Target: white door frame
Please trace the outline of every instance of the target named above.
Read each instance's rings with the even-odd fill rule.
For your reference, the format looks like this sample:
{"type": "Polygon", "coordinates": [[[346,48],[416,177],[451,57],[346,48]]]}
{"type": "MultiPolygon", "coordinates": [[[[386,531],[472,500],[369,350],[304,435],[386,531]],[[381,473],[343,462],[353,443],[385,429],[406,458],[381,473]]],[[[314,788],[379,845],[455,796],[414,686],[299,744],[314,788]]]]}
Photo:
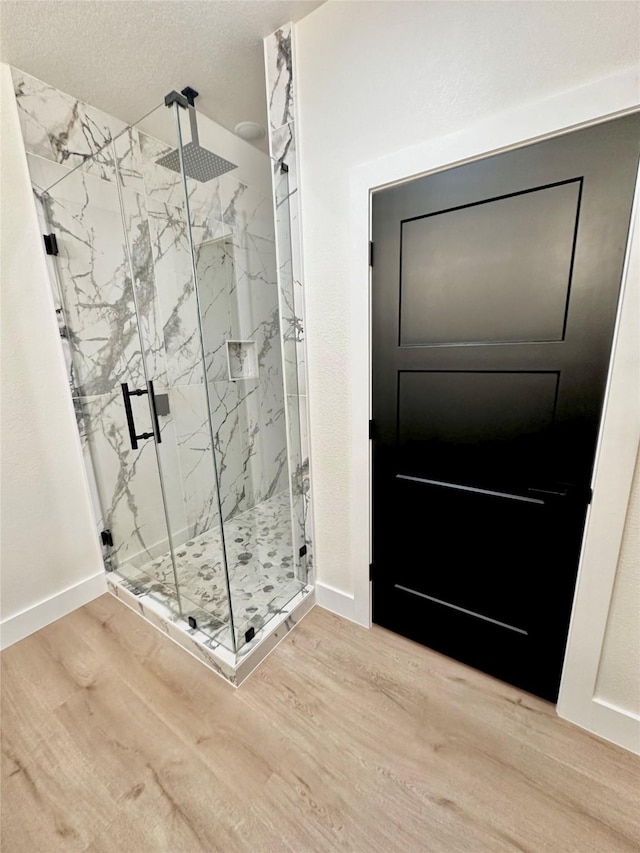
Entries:
{"type": "MultiPolygon", "coordinates": [[[[555,135],[573,129],[637,110],[640,106],[640,82],[637,71],[631,70],[494,116],[462,131],[393,153],[350,170],[350,261],[349,266],[351,355],[350,382],[352,391],[351,482],[350,498],[352,542],[353,609],[349,616],[367,628],[371,623],[371,587],[369,576],[371,537],[371,460],[368,424],[371,410],[370,271],[368,265],[372,191],[555,135]]],[[[612,384],[613,360],[594,476],[594,499],[589,511],[566,662],[573,666],[578,656],[574,651],[584,643],[592,650],[588,662],[582,654],[579,667],[590,667],[578,686],[570,671],[564,673],[559,704],[560,713],[589,728],[584,714],[577,720],[576,700],[566,701],[568,695],[580,692],[579,706],[584,706],[589,689],[591,702],[599,663],[593,657],[602,645],[631,483],[632,470],[640,432],[640,406],[628,406],[630,383],[640,374],[638,353],[630,320],[619,326],[616,334],[615,363],[623,363],[624,378],[612,384]],[[606,570],[587,559],[594,552],[601,556],[606,552],[606,570]],[[585,626],[581,611],[582,603],[590,607],[589,626],[585,626]],[[625,412],[625,429],[616,428],[612,421],[620,422],[620,408],[625,412]],[[613,431],[617,435],[608,441],[606,451],[602,439],[613,431]],[[602,540],[607,529],[607,546],[602,540]]],[[[625,318],[632,310],[636,283],[629,255],[625,275],[625,318]]],[[[639,238],[635,236],[628,249],[637,262],[639,238]]],[[[602,735],[616,741],[615,733],[602,735]]]]}

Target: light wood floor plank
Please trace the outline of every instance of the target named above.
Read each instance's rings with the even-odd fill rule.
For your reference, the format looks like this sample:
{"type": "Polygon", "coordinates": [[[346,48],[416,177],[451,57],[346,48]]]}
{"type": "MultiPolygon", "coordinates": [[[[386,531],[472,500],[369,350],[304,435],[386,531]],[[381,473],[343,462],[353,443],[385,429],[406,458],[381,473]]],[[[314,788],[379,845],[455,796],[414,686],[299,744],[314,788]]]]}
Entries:
{"type": "Polygon", "coordinates": [[[104,596],[2,653],[2,850],[8,853],[90,850],[97,853],[205,851],[349,851],[367,853],[499,853],[513,851],[568,853],[630,853],[640,851],[640,759],[560,720],[551,705],[377,627],[369,631],[315,608],[237,692],[110,596],[104,596]]]}

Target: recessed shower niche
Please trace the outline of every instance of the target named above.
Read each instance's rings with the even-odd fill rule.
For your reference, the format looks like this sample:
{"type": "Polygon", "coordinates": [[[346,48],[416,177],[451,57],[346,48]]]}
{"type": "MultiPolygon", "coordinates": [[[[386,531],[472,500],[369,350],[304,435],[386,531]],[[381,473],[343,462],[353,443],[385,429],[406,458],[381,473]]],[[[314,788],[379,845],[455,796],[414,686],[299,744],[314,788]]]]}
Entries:
{"type": "MultiPolygon", "coordinates": [[[[280,307],[293,304],[291,276],[278,276],[271,158],[202,115],[180,95],[133,126],[122,127],[71,169],[38,155],[38,195],[46,232],[56,234],[58,254],[49,259],[73,399],[111,591],[232,683],[239,683],[314,603],[308,576],[297,374],[285,365],[298,363],[296,337],[287,334],[280,307]],[[195,139],[198,144],[185,159],[185,147],[195,139]]],[[[20,96],[32,85],[36,98],[39,82],[22,74],[20,96]]],[[[288,248],[277,247],[285,268],[288,248]]]]}
{"type": "Polygon", "coordinates": [[[230,381],[234,381],[258,378],[258,362],[255,341],[227,341],[227,352],[229,371],[229,377],[230,381]]]}

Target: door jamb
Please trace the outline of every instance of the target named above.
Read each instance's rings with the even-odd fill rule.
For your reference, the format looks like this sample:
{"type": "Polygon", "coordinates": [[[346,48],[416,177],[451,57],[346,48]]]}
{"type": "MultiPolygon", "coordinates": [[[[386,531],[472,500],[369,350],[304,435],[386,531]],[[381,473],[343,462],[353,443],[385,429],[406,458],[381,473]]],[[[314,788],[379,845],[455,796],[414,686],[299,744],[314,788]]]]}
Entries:
{"type": "MultiPolygon", "coordinates": [[[[350,175],[350,246],[349,281],[351,360],[350,367],[351,401],[351,490],[350,495],[352,544],[353,610],[349,617],[367,627],[371,625],[371,586],[369,576],[371,545],[371,450],[367,425],[371,416],[371,369],[369,244],[371,229],[371,193],[375,190],[538,141],[635,111],[640,108],[640,80],[636,70],[632,69],[572,90],[495,115],[472,127],[394,153],[352,169],[350,175]]],[[[635,411],[633,425],[622,438],[626,459],[640,432],[640,412],[635,411]]],[[[610,584],[599,584],[599,592],[607,612],[616,571],[612,565],[610,584]]],[[[597,526],[595,522],[596,503],[595,498],[583,544],[582,558],[597,526]]],[[[617,502],[626,511],[630,484],[608,484],[618,489],[617,502]]],[[[594,479],[596,487],[602,489],[601,466],[609,464],[608,458],[598,454],[594,479]]],[[[616,388],[610,386],[610,393],[600,432],[600,440],[606,427],[616,388]]],[[[583,564],[580,575],[580,588],[594,584],[591,574],[583,564]]],[[[578,615],[574,602],[571,640],[577,641],[574,630],[578,615]]],[[[622,357],[619,340],[610,365],[610,378],[614,360],[622,357]]],[[[623,287],[633,277],[627,264],[623,287]]],[[[628,249],[640,241],[637,237],[629,241],[628,249]]],[[[617,519],[621,534],[624,522],[617,519]]],[[[565,672],[563,688],[569,684],[565,672]]]]}

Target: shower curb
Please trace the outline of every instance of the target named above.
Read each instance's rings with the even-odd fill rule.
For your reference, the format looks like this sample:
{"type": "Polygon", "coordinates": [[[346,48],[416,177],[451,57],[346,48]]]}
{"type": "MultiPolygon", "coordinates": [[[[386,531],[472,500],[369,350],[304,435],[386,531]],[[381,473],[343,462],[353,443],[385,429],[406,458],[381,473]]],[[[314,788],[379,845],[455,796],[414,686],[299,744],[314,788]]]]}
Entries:
{"type": "Polygon", "coordinates": [[[177,619],[166,606],[147,595],[138,596],[124,585],[129,583],[114,571],[107,576],[107,585],[109,592],[154,627],[230,684],[238,688],[280,642],[315,605],[315,589],[308,585],[295,595],[288,604],[276,613],[266,626],[256,632],[255,637],[237,653],[233,653],[198,630],[190,627],[188,623],[177,619]]]}

